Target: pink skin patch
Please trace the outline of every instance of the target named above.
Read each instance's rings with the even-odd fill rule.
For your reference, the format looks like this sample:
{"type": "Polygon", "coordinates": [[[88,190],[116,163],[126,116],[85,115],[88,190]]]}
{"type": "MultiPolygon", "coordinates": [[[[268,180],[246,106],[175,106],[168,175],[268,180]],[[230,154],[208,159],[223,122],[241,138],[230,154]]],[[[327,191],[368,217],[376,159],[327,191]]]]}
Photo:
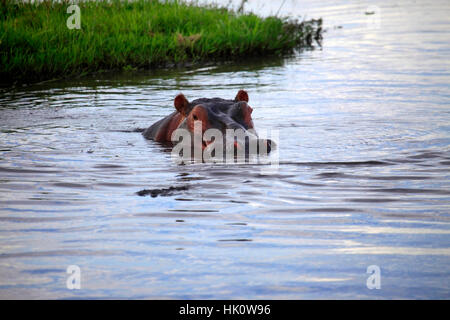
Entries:
{"type": "MultiPolygon", "coordinates": [[[[211,126],[208,118],[208,114],[207,112],[202,106],[198,105],[197,104],[192,110],[187,119],[187,126],[189,131],[193,133],[194,131],[194,125],[196,121],[201,121],[202,125],[202,137],[206,130],[207,130],[212,127],[211,126]]],[[[206,141],[202,140],[202,149],[204,150],[207,146],[213,142],[214,141],[206,141]]]]}
{"type": "Polygon", "coordinates": [[[253,129],[254,127],[251,115],[253,110],[248,104],[244,104],[242,105],[243,119],[246,124],[247,124],[248,128],[249,129],[253,129]]]}

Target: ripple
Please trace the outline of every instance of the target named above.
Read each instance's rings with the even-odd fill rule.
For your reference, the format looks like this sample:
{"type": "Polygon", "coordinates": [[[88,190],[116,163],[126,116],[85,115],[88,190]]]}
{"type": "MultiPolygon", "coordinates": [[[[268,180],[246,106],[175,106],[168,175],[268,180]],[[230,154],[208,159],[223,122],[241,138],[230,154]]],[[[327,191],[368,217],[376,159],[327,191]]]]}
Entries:
{"type": "Polygon", "coordinates": [[[345,161],[339,162],[339,161],[317,162],[304,162],[280,161],[280,165],[286,165],[305,166],[317,167],[340,166],[348,167],[359,166],[386,166],[393,165],[393,163],[385,161],[373,160],[369,160],[367,161],[345,161]]]}
{"type": "Polygon", "coordinates": [[[368,191],[385,193],[404,194],[426,194],[445,195],[450,195],[450,191],[437,189],[423,189],[403,188],[381,188],[377,189],[369,189],[368,191]]]}
{"type": "Polygon", "coordinates": [[[50,251],[41,251],[6,253],[0,253],[0,259],[23,258],[48,257],[53,257],[76,256],[118,256],[126,254],[124,251],[116,250],[52,250],[50,251]]]}
{"type": "Polygon", "coordinates": [[[57,187],[70,188],[78,189],[79,188],[86,188],[90,187],[89,185],[77,183],[59,182],[57,183],[53,183],[52,185],[57,187]]]}
{"type": "Polygon", "coordinates": [[[334,253],[354,254],[359,255],[398,255],[421,256],[436,256],[434,255],[450,256],[450,248],[428,248],[406,247],[388,247],[378,246],[376,247],[364,247],[342,248],[338,248],[333,250],[334,253]]]}
{"type": "Polygon", "coordinates": [[[0,172],[17,173],[32,173],[36,174],[36,173],[40,174],[44,173],[45,174],[49,174],[62,173],[62,171],[56,170],[36,170],[32,169],[16,168],[12,168],[0,167],[0,172]]]}

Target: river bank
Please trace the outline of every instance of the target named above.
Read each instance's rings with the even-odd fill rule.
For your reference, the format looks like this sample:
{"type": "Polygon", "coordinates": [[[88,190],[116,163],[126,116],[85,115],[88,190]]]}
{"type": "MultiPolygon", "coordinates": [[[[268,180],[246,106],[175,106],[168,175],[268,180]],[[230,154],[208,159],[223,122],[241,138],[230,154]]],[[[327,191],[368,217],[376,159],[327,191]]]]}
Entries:
{"type": "Polygon", "coordinates": [[[297,22],[277,17],[262,18],[253,14],[240,14],[228,9],[214,6],[199,6],[178,1],[161,3],[157,1],[139,1],[82,2],[73,7],[70,2],[56,3],[48,0],[37,4],[5,2],[0,3],[0,11],[3,17],[0,30],[0,77],[7,83],[40,81],[55,78],[76,76],[94,72],[116,70],[131,70],[169,66],[253,56],[282,54],[303,46],[311,46],[314,39],[321,37],[321,20],[297,22]]]}

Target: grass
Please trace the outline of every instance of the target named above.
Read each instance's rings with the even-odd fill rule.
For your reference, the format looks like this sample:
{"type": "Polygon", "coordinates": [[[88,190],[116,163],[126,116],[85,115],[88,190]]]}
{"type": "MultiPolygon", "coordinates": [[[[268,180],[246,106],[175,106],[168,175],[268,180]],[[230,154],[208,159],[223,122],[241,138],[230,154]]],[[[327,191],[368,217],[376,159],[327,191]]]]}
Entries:
{"type": "Polygon", "coordinates": [[[277,17],[262,18],[252,14],[239,14],[230,10],[213,6],[199,6],[178,1],[147,1],[141,0],[129,1],[119,0],[82,2],[78,4],[81,15],[81,29],[69,29],[65,24],[71,14],[66,11],[71,3],[46,1],[36,4],[4,0],[0,0],[0,13],[2,17],[0,24],[0,77],[7,82],[26,82],[71,76],[104,70],[124,69],[131,70],[221,59],[238,59],[239,57],[285,53],[302,46],[311,46],[312,40],[321,36],[321,20],[305,21],[300,23],[277,17]]]}

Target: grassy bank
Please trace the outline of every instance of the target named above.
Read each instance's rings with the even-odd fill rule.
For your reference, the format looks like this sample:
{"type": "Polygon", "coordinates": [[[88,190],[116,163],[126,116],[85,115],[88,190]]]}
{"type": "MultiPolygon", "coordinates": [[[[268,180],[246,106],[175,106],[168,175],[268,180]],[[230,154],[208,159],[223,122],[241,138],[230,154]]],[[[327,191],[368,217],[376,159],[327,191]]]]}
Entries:
{"type": "Polygon", "coordinates": [[[31,81],[76,75],[103,70],[147,68],[190,62],[196,62],[214,59],[234,59],[244,56],[278,54],[290,51],[299,46],[308,46],[320,33],[320,22],[314,21],[300,23],[290,22],[276,17],[262,18],[252,14],[238,14],[229,10],[210,6],[202,7],[177,1],[165,2],[139,0],[135,1],[85,2],[79,3],[80,13],[81,29],[68,29],[66,22],[72,13],[66,13],[70,3],[54,3],[48,0],[38,4],[17,3],[13,1],[0,0],[0,13],[2,17],[0,24],[0,74],[2,82],[31,81]]]}

